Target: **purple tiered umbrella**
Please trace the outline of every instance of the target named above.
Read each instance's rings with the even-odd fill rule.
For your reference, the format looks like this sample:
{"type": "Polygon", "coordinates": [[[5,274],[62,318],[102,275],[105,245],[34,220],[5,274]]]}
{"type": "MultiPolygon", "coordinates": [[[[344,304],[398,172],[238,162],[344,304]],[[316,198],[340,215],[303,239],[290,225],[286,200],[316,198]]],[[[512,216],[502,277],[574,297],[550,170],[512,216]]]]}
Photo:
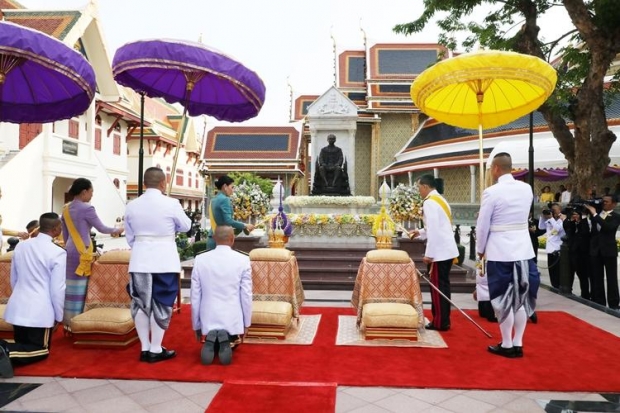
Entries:
{"type": "MultiPolygon", "coordinates": [[[[113,60],[112,69],[117,82],[134,90],[144,96],[164,98],[168,103],[179,103],[184,107],[183,118],[178,131],[178,144],[171,174],[175,173],[179,150],[183,137],[183,127],[187,112],[191,116],[208,115],[224,121],[239,122],[255,117],[259,112],[265,100],[265,87],[259,76],[237,61],[200,43],[175,40],[143,40],[126,44],[117,50],[113,60]]],[[[138,186],[141,194],[143,155],[142,143],[143,135],[141,126],[138,186]]],[[[168,193],[174,180],[172,176],[168,193]]]]}
{"type": "Polygon", "coordinates": [[[0,121],[16,123],[45,123],[70,118],[84,113],[94,98],[96,87],[94,71],[83,55],[56,39],[41,32],[5,21],[0,21],[0,121]]]}

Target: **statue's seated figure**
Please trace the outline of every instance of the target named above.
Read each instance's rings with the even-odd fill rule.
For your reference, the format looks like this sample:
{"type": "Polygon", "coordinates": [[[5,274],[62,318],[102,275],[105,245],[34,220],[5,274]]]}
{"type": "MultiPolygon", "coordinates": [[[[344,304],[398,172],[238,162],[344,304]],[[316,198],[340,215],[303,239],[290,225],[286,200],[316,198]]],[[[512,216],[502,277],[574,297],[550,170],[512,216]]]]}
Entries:
{"type": "Polygon", "coordinates": [[[347,168],[347,164],[341,148],[335,146],[336,137],[332,134],[327,136],[328,146],[322,148],[316,162],[312,195],[351,195],[348,178],[347,168]]]}

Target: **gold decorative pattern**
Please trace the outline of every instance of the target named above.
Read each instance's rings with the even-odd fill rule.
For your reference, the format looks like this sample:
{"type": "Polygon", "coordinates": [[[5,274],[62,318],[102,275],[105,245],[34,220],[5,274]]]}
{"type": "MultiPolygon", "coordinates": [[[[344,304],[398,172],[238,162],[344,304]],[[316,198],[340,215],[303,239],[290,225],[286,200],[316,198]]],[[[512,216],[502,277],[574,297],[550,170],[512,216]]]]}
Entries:
{"type": "Polygon", "coordinates": [[[287,262],[269,261],[251,261],[252,272],[253,292],[253,301],[282,301],[290,303],[293,308],[293,317],[299,317],[301,306],[305,298],[303,288],[301,282],[296,258],[292,255],[287,262]]]}
{"type": "Polygon", "coordinates": [[[371,176],[373,173],[371,169],[372,161],[372,132],[370,128],[366,126],[362,126],[357,129],[355,140],[355,196],[372,196],[371,187],[371,176]]]}

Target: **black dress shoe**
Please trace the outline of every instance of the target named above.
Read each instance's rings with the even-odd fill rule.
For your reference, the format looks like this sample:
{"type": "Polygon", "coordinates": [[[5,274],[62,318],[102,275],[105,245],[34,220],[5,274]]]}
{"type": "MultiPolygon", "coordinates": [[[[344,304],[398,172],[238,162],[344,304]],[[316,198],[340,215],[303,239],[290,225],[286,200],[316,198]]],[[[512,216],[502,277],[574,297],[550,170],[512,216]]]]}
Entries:
{"type": "Polygon", "coordinates": [[[12,364],[10,360],[8,351],[5,350],[4,346],[0,346],[0,378],[13,378],[14,376],[12,364]]]}
{"type": "Polygon", "coordinates": [[[538,320],[537,314],[535,311],[529,318],[532,323],[537,324],[538,320]]]}
{"type": "Polygon", "coordinates": [[[445,326],[437,327],[432,323],[429,323],[424,327],[429,330],[442,331],[447,331],[450,329],[450,325],[449,324],[445,326]]]}
{"type": "Polygon", "coordinates": [[[232,360],[232,350],[230,344],[230,338],[228,332],[225,330],[218,330],[217,337],[219,346],[218,357],[222,365],[229,365],[232,360]]]}
{"type": "Polygon", "coordinates": [[[206,337],[205,342],[201,350],[201,362],[203,365],[207,365],[211,364],[214,358],[215,348],[215,343],[217,342],[218,330],[212,330],[207,333],[206,337]]]}
{"type": "Polygon", "coordinates": [[[149,351],[141,351],[139,359],[140,362],[146,362],[148,361],[148,357],[149,351]]]}
{"type": "Polygon", "coordinates": [[[521,346],[514,346],[515,357],[518,358],[522,358],[523,356],[523,347],[521,346]]]}
{"type": "Polygon", "coordinates": [[[490,346],[488,347],[488,351],[493,354],[509,358],[513,358],[517,357],[514,347],[506,348],[502,347],[500,342],[498,345],[494,346],[490,346]]]}
{"type": "Polygon", "coordinates": [[[154,363],[167,360],[175,357],[177,353],[173,350],[167,350],[166,348],[162,347],[162,352],[158,353],[153,353],[149,351],[148,354],[148,362],[150,363],[154,363]]]}

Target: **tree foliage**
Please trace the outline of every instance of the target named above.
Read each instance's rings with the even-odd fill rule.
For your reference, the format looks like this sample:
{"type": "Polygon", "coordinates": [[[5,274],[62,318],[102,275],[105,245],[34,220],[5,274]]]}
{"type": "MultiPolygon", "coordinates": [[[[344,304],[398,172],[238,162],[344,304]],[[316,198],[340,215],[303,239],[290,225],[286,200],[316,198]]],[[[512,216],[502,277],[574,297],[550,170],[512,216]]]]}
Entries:
{"type": "Polygon", "coordinates": [[[270,179],[263,178],[254,173],[250,172],[233,172],[228,175],[234,180],[236,184],[240,184],[244,182],[250,184],[254,183],[260,186],[261,190],[268,196],[271,197],[274,185],[270,179]]]}
{"type": "Polygon", "coordinates": [[[583,196],[591,185],[600,183],[605,169],[610,162],[609,151],[617,137],[608,129],[605,112],[605,104],[619,89],[619,72],[609,82],[608,73],[612,63],[620,51],[620,5],[617,0],[565,0],[561,2],[546,0],[424,0],[424,11],[414,22],[397,25],[393,30],[398,33],[411,34],[420,32],[433,21],[441,30],[438,41],[452,51],[462,48],[468,51],[478,46],[498,50],[510,50],[539,57],[552,63],[558,72],[558,81],[555,91],[548,101],[539,108],[568,163],[568,170],[578,192],[583,196]],[[552,39],[545,39],[540,34],[539,19],[553,9],[563,7],[573,24],[565,32],[552,39]],[[484,10],[484,18],[475,19],[484,10]]]}

